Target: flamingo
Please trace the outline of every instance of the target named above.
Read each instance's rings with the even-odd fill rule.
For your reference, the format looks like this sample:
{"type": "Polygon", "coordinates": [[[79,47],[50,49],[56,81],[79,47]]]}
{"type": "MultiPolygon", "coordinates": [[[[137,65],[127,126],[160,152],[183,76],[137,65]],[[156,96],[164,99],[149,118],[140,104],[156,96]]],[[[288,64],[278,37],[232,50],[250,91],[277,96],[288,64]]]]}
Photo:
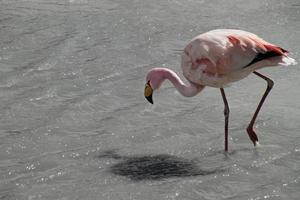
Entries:
{"type": "Polygon", "coordinates": [[[246,130],[255,147],[259,140],[253,127],[258,114],[266,98],[275,83],[269,78],[256,71],[264,67],[282,65],[280,66],[296,65],[297,63],[294,59],[288,56],[288,51],[278,46],[266,41],[254,34],[243,30],[227,29],[217,29],[199,35],[192,39],[182,52],[181,59],[181,66],[183,73],[189,84],[185,84],[173,70],[166,68],[154,68],[150,70],[146,77],[146,82],[144,92],[144,96],[149,102],[153,104],[152,94],[155,90],[159,89],[162,83],[167,79],[173,84],[180,94],[186,97],[191,97],[196,95],[202,91],[207,86],[220,89],[221,94],[224,104],[224,110],[225,124],[224,128],[225,136],[225,151],[228,152],[228,136],[229,108],[224,89],[230,83],[241,80],[252,73],[263,79],[267,82],[267,88],[262,97],[246,130]]]}

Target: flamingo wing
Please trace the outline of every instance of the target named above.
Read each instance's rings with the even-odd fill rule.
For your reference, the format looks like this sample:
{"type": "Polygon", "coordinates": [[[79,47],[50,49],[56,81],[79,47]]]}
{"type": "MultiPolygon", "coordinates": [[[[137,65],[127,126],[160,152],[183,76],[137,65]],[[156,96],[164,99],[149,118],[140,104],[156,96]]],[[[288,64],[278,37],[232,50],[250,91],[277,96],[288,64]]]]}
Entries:
{"type": "Polygon", "coordinates": [[[254,65],[258,68],[264,66],[266,66],[282,64],[282,59],[272,59],[276,57],[282,58],[287,56],[287,51],[277,46],[267,42],[260,38],[256,35],[245,31],[228,29],[220,29],[207,32],[196,37],[190,42],[184,50],[185,57],[188,57],[191,64],[191,68],[196,68],[201,66],[205,72],[212,74],[224,75],[236,71],[242,70],[247,67],[254,65]]]}
{"type": "MultiPolygon", "coordinates": [[[[253,59],[249,62],[249,59],[247,60],[249,63],[242,68],[248,67],[261,61],[269,60],[272,57],[271,61],[275,60],[273,58],[280,56],[287,57],[287,55],[288,51],[280,47],[273,44],[269,43],[264,40],[253,34],[243,34],[239,35],[231,34],[226,36],[232,45],[233,53],[233,58],[235,55],[237,60],[241,59],[241,54],[245,54],[250,56],[246,57],[253,59]],[[242,52],[240,53],[235,53],[238,51],[242,52]],[[254,53],[255,57],[253,58],[252,58],[254,53]]],[[[260,64],[267,65],[278,65],[278,63],[276,62],[272,63],[268,62],[270,63],[262,63],[260,64]]],[[[242,66],[238,66],[238,68],[240,67],[242,66]]]]}

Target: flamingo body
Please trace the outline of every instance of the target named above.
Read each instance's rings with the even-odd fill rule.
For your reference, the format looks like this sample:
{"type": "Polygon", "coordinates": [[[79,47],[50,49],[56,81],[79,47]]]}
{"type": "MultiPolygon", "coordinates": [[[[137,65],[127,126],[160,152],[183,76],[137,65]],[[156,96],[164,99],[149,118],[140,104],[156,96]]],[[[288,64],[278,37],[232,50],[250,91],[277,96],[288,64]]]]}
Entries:
{"type": "Polygon", "coordinates": [[[219,29],[204,33],[192,39],[190,43],[184,48],[181,59],[182,59],[181,65],[184,77],[193,83],[220,88],[225,87],[229,83],[240,80],[244,78],[254,71],[267,66],[286,65],[293,64],[295,60],[287,56],[287,52],[281,48],[265,41],[252,33],[240,30],[226,29],[219,29]],[[271,56],[247,66],[250,63],[260,54],[265,54],[272,51],[276,56],[271,56]]]}
{"type": "Polygon", "coordinates": [[[295,65],[296,61],[292,58],[288,56],[288,51],[276,45],[270,43],[264,40],[252,33],[240,30],[228,29],[217,29],[201,34],[191,40],[188,45],[184,48],[181,58],[181,66],[184,77],[188,80],[189,85],[185,84],[174,71],[166,68],[153,68],[147,75],[144,95],[149,102],[153,104],[152,93],[160,87],[165,80],[169,80],[182,95],[188,97],[194,96],[203,90],[205,86],[220,88],[221,93],[224,104],[225,128],[225,151],[228,151],[228,133],[229,111],[229,105],[227,101],[224,89],[229,83],[243,79],[252,73],[265,80],[268,86],[248,126],[247,131],[250,138],[254,145],[258,142],[258,138],[253,128],[257,116],[267,96],[274,84],[272,80],[256,71],[264,67],[281,65],[282,66],[295,65]]]}

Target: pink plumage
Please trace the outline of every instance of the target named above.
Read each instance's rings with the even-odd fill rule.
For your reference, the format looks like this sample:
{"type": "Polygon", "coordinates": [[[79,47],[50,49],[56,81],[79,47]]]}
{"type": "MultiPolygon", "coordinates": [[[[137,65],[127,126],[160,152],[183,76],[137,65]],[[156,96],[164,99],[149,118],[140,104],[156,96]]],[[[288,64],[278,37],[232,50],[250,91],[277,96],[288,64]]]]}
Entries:
{"type": "Polygon", "coordinates": [[[259,111],[265,99],[273,85],[273,81],[266,77],[255,71],[264,67],[271,66],[285,66],[297,64],[295,60],[288,56],[288,51],[276,45],[270,43],[252,33],[240,30],[228,29],[217,29],[201,34],[191,40],[188,45],[184,48],[181,58],[181,66],[184,76],[190,84],[186,85],[172,70],[165,68],[155,68],[150,71],[146,78],[146,85],[147,91],[144,96],[153,104],[152,92],[160,87],[164,80],[168,79],[183,96],[191,97],[199,93],[206,86],[220,88],[225,107],[224,113],[225,117],[225,151],[228,151],[228,130],[229,108],[224,89],[228,84],[242,79],[253,73],[267,81],[268,87],[261,100],[247,129],[248,135],[255,146],[258,140],[256,133],[253,131],[253,126],[259,111]]]}
{"type": "Polygon", "coordinates": [[[287,56],[287,52],[283,52],[281,48],[267,42],[255,35],[246,31],[227,29],[223,29],[221,30],[213,30],[195,37],[184,49],[182,57],[182,68],[184,76],[190,81],[197,84],[220,88],[224,87],[229,83],[242,79],[254,71],[267,66],[286,65],[293,64],[295,60],[287,56]],[[274,56],[271,56],[254,63],[248,67],[247,65],[253,61],[258,54],[266,54],[268,52],[273,52],[274,56]],[[206,60],[206,62],[198,62],[202,60],[206,60]]]}

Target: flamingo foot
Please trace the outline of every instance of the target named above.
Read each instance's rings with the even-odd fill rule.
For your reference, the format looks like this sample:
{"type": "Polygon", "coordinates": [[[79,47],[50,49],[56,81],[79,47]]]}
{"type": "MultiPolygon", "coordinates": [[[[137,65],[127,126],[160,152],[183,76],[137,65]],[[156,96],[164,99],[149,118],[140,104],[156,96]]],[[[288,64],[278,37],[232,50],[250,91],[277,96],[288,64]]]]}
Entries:
{"type": "Polygon", "coordinates": [[[255,132],[256,131],[254,131],[252,126],[248,126],[247,131],[250,139],[253,143],[255,147],[256,145],[257,141],[258,143],[258,138],[255,132]]]}

